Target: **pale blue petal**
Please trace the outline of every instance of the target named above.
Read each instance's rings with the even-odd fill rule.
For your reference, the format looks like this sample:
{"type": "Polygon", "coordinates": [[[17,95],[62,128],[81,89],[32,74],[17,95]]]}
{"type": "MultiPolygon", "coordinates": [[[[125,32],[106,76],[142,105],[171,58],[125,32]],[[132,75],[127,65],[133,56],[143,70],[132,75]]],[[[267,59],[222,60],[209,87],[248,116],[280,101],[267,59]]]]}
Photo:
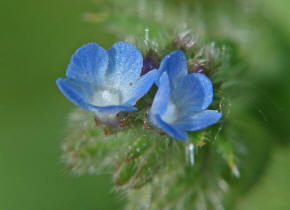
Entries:
{"type": "Polygon", "coordinates": [[[90,91],[82,85],[79,84],[73,81],[66,79],[59,78],[56,82],[61,92],[72,102],[76,105],[80,107],[89,111],[95,111],[112,114],[112,113],[137,111],[137,108],[133,107],[134,106],[117,105],[105,106],[103,107],[90,104],[89,101],[90,95],[88,94],[90,91]]]}
{"type": "MultiPolygon", "coordinates": [[[[175,88],[175,87],[180,81],[187,73],[187,67],[186,58],[185,54],[181,51],[180,50],[176,50],[167,55],[161,62],[159,69],[159,76],[161,76],[163,72],[167,72],[169,76],[170,82],[171,87],[175,88]]],[[[157,80],[157,84],[158,86],[158,82],[157,80]]]]}
{"type": "Polygon", "coordinates": [[[122,105],[128,105],[132,106],[135,105],[136,101],[147,93],[150,88],[151,88],[157,77],[157,70],[151,70],[151,71],[144,75],[140,77],[140,79],[133,83],[132,84],[130,88],[130,84],[128,88],[128,89],[124,91],[124,98],[129,99],[122,105]]]}
{"type": "Polygon", "coordinates": [[[132,106],[115,105],[107,106],[103,107],[90,105],[90,109],[93,111],[95,111],[99,112],[103,114],[115,114],[121,112],[128,112],[137,111],[137,108],[132,106]]]}
{"type": "Polygon", "coordinates": [[[160,115],[155,115],[151,117],[155,118],[154,119],[157,127],[161,129],[165,132],[170,136],[173,138],[180,140],[187,140],[188,138],[187,134],[184,131],[177,128],[165,122],[161,119],[160,115]]]}
{"type": "Polygon", "coordinates": [[[213,110],[204,110],[206,111],[202,111],[195,114],[193,116],[178,120],[175,124],[174,126],[177,128],[188,131],[198,131],[208,127],[216,123],[221,119],[222,115],[220,112],[213,110]]]}
{"type": "Polygon", "coordinates": [[[122,86],[122,84],[129,83],[135,81],[139,79],[143,63],[143,59],[141,54],[137,48],[133,45],[127,42],[116,42],[108,51],[109,61],[109,65],[108,70],[106,73],[106,78],[111,81],[112,85],[117,86],[115,87],[122,86]]]}
{"type": "Polygon", "coordinates": [[[179,110],[185,115],[191,115],[191,113],[198,111],[204,110],[205,109],[211,104],[213,96],[213,89],[211,81],[203,74],[197,73],[193,73],[195,74],[189,74],[184,77],[181,81],[180,85],[175,89],[173,90],[171,94],[172,98],[172,102],[176,104],[177,105],[179,110]]]}
{"type": "Polygon", "coordinates": [[[61,92],[73,103],[78,106],[86,110],[90,111],[90,106],[88,102],[88,97],[89,97],[88,93],[89,93],[88,89],[84,88],[85,87],[71,80],[59,78],[60,79],[57,79],[56,83],[61,92]]]}
{"type": "Polygon", "coordinates": [[[108,63],[108,56],[106,50],[99,46],[98,44],[94,43],[89,43],[85,45],[84,45],[77,50],[72,57],[69,64],[66,72],[66,76],[70,79],[80,81],[91,83],[94,83],[104,75],[107,69],[108,63]]]}
{"type": "Polygon", "coordinates": [[[154,97],[153,103],[150,110],[150,113],[155,114],[163,115],[165,112],[167,108],[169,102],[170,96],[170,91],[169,80],[168,76],[166,72],[164,72],[160,78],[159,81],[159,85],[158,90],[154,97]]]}

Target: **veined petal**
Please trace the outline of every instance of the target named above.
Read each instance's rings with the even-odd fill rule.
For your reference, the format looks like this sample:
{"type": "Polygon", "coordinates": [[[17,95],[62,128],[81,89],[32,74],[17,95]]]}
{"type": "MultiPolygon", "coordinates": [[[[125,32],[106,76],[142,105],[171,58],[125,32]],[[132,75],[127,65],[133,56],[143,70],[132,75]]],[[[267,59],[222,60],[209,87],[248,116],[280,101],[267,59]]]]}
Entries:
{"type": "MultiPolygon", "coordinates": [[[[187,68],[186,57],[184,53],[180,50],[176,50],[167,55],[162,61],[159,68],[159,76],[161,76],[163,72],[167,71],[166,72],[168,73],[171,85],[174,88],[187,73],[187,68]]],[[[157,85],[159,84],[157,80],[157,85]]]]}
{"type": "Polygon", "coordinates": [[[136,80],[139,79],[143,63],[143,59],[141,54],[137,48],[133,45],[127,42],[116,42],[108,51],[109,61],[109,65],[108,70],[106,73],[106,78],[111,81],[111,85],[116,86],[116,87],[120,86],[124,83],[128,83],[136,80]]]}
{"type": "Polygon", "coordinates": [[[213,96],[213,89],[211,81],[203,74],[197,73],[193,73],[195,74],[189,74],[184,77],[181,81],[179,86],[173,91],[172,92],[171,97],[172,95],[172,101],[177,103],[179,109],[186,115],[191,115],[191,113],[198,111],[204,110],[205,109],[211,104],[213,96]]]}
{"type": "Polygon", "coordinates": [[[153,103],[150,110],[150,113],[155,114],[163,115],[166,112],[170,97],[170,88],[168,75],[165,71],[160,78],[159,81],[159,85],[158,90],[154,97],[153,103]]]}
{"type": "Polygon", "coordinates": [[[220,112],[213,110],[206,110],[197,113],[187,118],[181,119],[180,120],[176,122],[174,126],[177,128],[188,131],[196,131],[201,130],[210,126],[216,123],[221,119],[222,115],[220,112]]]}
{"type": "Polygon", "coordinates": [[[88,101],[88,89],[87,91],[84,87],[77,83],[73,81],[72,80],[59,78],[60,79],[57,79],[56,83],[61,92],[73,103],[78,106],[86,110],[90,111],[90,107],[88,101]]]}
{"type": "Polygon", "coordinates": [[[144,75],[129,88],[125,91],[124,92],[124,97],[129,99],[123,104],[132,106],[135,105],[136,101],[147,93],[150,88],[151,88],[157,77],[157,70],[151,70],[151,71],[144,75]]]}
{"type": "Polygon", "coordinates": [[[85,45],[84,45],[77,50],[72,57],[66,71],[66,75],[69,79],[86,82],[91,83],[93,83],[100,79],[105,73],[106,72],[109,60],[108,57],[106,50],[99,46],[98,44],[94,43],[89,43],[85,45]]]}
{"type": "Polygon", "coordinates": [[[160,115],[154,115],[152,117],[155,122],[155,126],[161,129],[165,132],[170,136],[173,138],[180,140],[187,140],[188,138],[187,134],[182,130],[169,124],[165,122],[161,119],[160,115]]]}

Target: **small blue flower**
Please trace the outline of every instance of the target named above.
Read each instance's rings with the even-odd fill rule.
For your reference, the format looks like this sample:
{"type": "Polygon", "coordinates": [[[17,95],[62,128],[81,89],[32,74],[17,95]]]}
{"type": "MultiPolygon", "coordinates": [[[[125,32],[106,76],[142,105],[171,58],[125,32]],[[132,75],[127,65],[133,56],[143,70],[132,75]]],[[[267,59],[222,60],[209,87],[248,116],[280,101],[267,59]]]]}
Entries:
{"type": "Polygon", "coordinates": [[[72,103],[86,110],[94,112],[97,119],[105,124],[114,126],[116,123],[116,114],[120,112],[129,112],[138,110],[134,106],[137,100],[141,97],[146,94],[157,78],[157,71],[153,70],[142,76],[140,76],[143,63],[143,59],[141,54],[136,47],[129,43],[125,42],[117,42],[107,51],[95,43],[89,43],[79,48],[72,57],[66,71],[66,79],[59,78],[56,82],[59,89],[72,103]]]}
{"type": "Polygon", "coordinates": [[[190,74],[187,73],[187,69],[186,58],[183,52],[179,50],[177,50],[166,56],[162,61],[158,72],[159,76],[159,80],[157,80],[158,90],[154,98],[152,106],[149,112],[149,122],[154,127],[160,128],[170,136],[179,140],[187,140],[188,137],[185,131],[198,131],[216,123],[220,120],[222,114],[214,110],[207,110],[207,107],[211,104],[213,96],[213,89],[211,81],[203,74],[198,73],[190,74]]]}

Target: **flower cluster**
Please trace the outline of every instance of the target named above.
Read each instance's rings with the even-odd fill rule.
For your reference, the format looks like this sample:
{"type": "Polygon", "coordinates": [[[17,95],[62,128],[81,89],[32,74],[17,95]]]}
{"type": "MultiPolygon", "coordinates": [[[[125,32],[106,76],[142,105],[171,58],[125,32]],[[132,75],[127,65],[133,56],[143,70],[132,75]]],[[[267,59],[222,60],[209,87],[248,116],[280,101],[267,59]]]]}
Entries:
{"type": "Polygon", "coordinates": [[[214,110],[206,110],[212,101],[213,95],[213,89],[211,81],[203,74],[199,73],[188,74],[187,69],[186,58],[183,52],[179,50],[173,52],[166,56],[161,62],[159,67],[142,74],[143,60],[142,55],[136,47],[127,42],[117,42],[108,50],[106,50],[95,43],[89,43],[79,48],[72,57],[69,65],[66,71],[66,79],[59,78],[56,82],[59,89],[72,103],[88,111],[94,112],[97,120],[110,127],[114,127],[119,124],[117,114],[121,112],[128,112],[137,111],[136,102],[147,93],[152,86],[156,84],[158,88],[153,100],[152,105],[148,113],[148,120],[152,127],[161,129],[170,136],[179,140],[187,140],[187,136],[186,131],[197,131],[205,128],[219,121],[222,114],[214,110]]]}

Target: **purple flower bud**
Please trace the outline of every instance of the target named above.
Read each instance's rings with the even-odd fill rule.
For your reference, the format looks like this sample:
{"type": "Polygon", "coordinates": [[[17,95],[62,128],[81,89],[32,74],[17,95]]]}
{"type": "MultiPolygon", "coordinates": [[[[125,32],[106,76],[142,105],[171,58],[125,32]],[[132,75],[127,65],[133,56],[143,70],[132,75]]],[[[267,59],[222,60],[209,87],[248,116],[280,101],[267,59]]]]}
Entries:
{"type": "Polygon", "coordinates": [[[141,76],[145,74],[154,69],[158,69],[159,67],[159,65],[160,61],[151,57],[152,56],[149,56],[145,57],[143,61],[143,65],[141,73],[141,76]]]}

